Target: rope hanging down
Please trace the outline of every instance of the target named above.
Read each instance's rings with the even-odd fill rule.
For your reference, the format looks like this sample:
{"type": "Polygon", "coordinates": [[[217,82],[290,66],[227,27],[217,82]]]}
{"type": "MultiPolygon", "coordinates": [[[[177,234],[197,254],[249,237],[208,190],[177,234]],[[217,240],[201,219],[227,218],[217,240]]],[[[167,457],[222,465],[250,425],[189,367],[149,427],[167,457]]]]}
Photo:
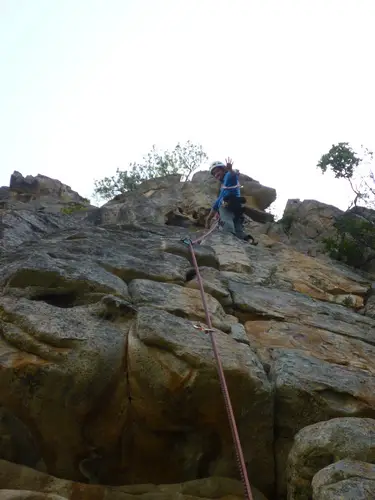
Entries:
{"type": "Polygon", "coordinates": [[[193,244],[201,241],[216,228],[217,222],[212,229],[201,238],[194,241],[194,242],[189,239],[183,240],[185,244],[188,244],[191,253],[193,264],[195,269],[200,291],[206,319],[207,329],[205,329],[206,333],[209,334],[216,362],[221,389],[223,395],[231,430],[235,448],[238,465],[244,487],[245,495],[246,500],[253,500],[251,489],[239,436],[236,424],[235,418],[223,369],[215,338],[213,332],[211,319],[209,313],[202,280],[199,269],[194,249],[193,244]]]}

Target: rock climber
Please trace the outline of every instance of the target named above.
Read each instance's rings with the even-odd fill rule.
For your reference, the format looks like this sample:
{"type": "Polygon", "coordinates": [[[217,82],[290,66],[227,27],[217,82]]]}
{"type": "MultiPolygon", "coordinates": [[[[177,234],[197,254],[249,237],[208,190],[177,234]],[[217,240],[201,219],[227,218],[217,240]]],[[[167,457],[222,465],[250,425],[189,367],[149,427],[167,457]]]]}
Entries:
{"type": "Polygon", "coordinates": [[[253,246],[258,244],[251,235],[245,234],[243,226],[244,218],[242,205],[243,199],[240,195],[240,186],[238,178],[239,170],[233,170],[233,163],[231,158],[227,158],[225,164],[219,161],[212,162],[210,172],[221,184],[219,195],[212,207],[209,214],[206,219],[206,226],[208,229],[211,220],[215,214],[219,213],[220,221],[223,231],[232,233],[241,240],[250,241],[253,246]]]}

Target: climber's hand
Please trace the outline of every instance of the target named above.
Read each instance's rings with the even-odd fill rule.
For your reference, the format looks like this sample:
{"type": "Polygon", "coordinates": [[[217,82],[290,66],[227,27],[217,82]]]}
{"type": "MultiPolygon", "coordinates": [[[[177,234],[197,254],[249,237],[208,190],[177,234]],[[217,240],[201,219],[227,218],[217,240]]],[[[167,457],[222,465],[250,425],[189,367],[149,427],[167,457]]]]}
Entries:
{"type": "Polygon", "coordinates": [[[231,158],[229,157],[225,159],[227,169],[230,170],[232,170],[233,164],[233,162],[231,158]]]}

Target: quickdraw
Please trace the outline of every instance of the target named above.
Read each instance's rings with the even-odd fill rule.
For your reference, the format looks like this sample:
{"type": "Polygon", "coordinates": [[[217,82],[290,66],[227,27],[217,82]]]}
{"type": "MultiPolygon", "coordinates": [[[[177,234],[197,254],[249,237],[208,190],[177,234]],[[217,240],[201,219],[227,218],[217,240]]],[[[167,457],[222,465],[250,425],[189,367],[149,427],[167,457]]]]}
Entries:
{"type": "Polygon", "coordinates": [[[202,331],[207,334],[212,332],[215,331],[211,328],[209,328],[205,325],[199,324],[194,324],[193,326],[194,328],[199,330],[202,331]]]}

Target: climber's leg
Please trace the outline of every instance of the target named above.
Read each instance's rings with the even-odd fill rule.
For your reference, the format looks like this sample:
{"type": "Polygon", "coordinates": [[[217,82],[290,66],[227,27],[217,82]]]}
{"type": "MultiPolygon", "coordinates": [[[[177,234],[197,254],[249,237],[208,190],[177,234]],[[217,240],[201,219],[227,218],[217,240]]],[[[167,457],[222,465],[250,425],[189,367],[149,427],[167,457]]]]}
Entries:
{"type": "Polygon", "coordinates": [[[240,217],[235,217],[234,220],[235,235],[240,239],[248,241],[248,236],[244,231],[242,218],[240,217]]]}
{"type": "Polygon", "coordinates": [[[251,244],[256,246],[259,243],[255,241],[255,240],[253,236],[244,232],[244,228],[243,226],[244,222],[244,218],[243,215],[234,218],[234,222],[235,232],[236,236],[240,239],[247,241],[251,244]]]}
{"type": "Polygon", "coordinates": [[[235,231],[234,222],[233,220],[234,216],[232,212],[228,208],[224,207],[219,207],[219,212],[222,229],[224,232],[228,232],[236,235],[235,231]]]}
{"type": "Polygon", "coordinates": [[[245,233],[243,226],[243,217],[235,215],[232,211],[225,207],[220,207],[219,211],[222,228],[223,232],[228,232],[234,234],[238,238],[245,241],[249,241],[253,246],[258,244],[252,236],[245,233]]]}

